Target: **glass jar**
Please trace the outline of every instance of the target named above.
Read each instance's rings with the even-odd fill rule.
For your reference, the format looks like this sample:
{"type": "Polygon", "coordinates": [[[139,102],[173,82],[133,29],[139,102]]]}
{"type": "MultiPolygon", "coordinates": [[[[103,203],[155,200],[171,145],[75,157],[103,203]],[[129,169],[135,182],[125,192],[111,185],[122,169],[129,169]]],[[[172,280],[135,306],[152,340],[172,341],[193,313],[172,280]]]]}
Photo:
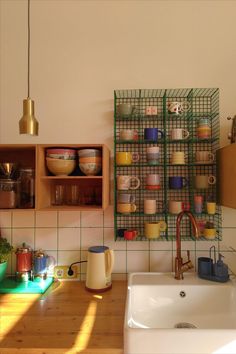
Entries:
{"type": "Polygon", "coordinates": [[[20,207],[23,208],[34,208],[35,202],[35,170],[32,168],[21,168],[19,171],[20,191],[20,207]]]}
{"type": "Polygon", "coordinates": [[[21,182],[10,179],[0,179],[0,209],[16,208],[19,207],[20,191],[20,183],[21,182]]]}

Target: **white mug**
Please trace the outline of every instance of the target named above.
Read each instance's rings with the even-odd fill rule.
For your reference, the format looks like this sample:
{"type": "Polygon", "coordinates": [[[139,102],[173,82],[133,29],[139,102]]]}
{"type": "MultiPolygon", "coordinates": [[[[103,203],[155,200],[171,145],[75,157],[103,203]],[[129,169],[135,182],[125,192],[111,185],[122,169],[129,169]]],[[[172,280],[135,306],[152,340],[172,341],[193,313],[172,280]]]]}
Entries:
{"type": "Polygon", "coordinates": [[[214,154],[209,151],[196,151],[195,155],[195,159],[196,163],[209,163],[213,162],[215,158],[214,154]]]}
{"type": "Polygon", "coordinates": [[[188,202],[178,201],[169,200],[169,213],[176,214],[177,214],[184,210],[189,210],[190,208],[190,204],[188,202]]]}
{"type": "Polygon", "coordinates": [[[160,185],[160,175],[158,174],[150,174],[146,176],[146,184],[150,186],[155,186],[160,185]]]}
{"type": "Polygon", "coordinates": [[[157,107],[157,106],[147,106],[145,109],[145,115],[157,115],[158,112],[157,107]]]}
{"type": "Polygon", "coordinates": [[[188,138],[190,134],[186,129],[178,128],[174,128],[176,129],[172,129],[170,133],[170,136],[172,140],[183,140],[188,138]]]}
{"type": "Polygon", "coordinates": [[[168,112],[172,114],[180,114],[184,112],[189,110],[191,108],[191,104],[190,103],[186,101],[182,102],[175,101],[173,102],[169,102],[168,105],[168,112]]]}
{"type": "Polygon", "coordinates": [[[125,130],[121,130],[120,133],[119,138],[120,136],[120,140],[129,141],[138,140],[138,132],[137,130],[129,129],[123,129],[125,130]]]}
{"type": "Polygon", "coordinates": [[[185,164],[185,156],[184,152],[180,151],[175,151],[177,152],[173,152],[171,158],[171,164],[185,164]]]}
{"type": "Polygon", "coordinates": [[[163,203],[161,202],[157,202],[157,200],[155,199],[145,199],[144,202],[144,213],[147,214],[153,214],[157,213],[157,204],[160,209],[163,209],[163,203]]]}
{"type": "Polygon", "coordinates": [[[135,176],[124,175],[120,175],[118,176],[117,177],[117,189],[120,190],[134,190],[139,188],[140,186],[140,182],[139,178],[135,176]],[[135,182],[135,186],[134,184],[135,182]]]}

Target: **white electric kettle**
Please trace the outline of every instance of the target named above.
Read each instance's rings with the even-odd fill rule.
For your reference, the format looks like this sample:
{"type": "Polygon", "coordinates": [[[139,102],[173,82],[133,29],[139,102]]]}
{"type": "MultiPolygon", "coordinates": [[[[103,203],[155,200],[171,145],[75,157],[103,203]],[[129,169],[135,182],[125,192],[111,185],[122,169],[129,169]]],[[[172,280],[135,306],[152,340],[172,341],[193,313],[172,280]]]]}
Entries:
{"type": "Polygon", "coordinates": [[[97,292],[106,291],[112,287],[111,278],[111,274],[113,269],[114,261],[114,252],[105,246],[93,246],[88,249],[87,266],[86,285],[86,289],[90,291],[97,292]]]}

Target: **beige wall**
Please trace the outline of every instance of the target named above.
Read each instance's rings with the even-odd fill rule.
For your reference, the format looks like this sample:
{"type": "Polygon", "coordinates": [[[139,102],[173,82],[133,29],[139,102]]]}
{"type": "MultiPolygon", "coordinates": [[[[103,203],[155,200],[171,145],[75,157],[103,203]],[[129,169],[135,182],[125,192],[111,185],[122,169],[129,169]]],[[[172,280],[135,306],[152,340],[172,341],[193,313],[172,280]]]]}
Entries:
{"type": "MultiPolygon", "coordinates": [[[[230,126],[225,117],[235,114],[236,84],[235,64],[236,60],[236,1],[129,1],[31,0],[31,12],[32,48],[31,95],[36,104],[36,115],[40,124],[40,137],[27,137],[18,135],[18,121],[22,114],[22,99],[26,97],[27,37],[27,0],[1,0],[1,67],[0,78],[1,82],[0,109],[0,143],[96,143],[106,143],[112,150],[113,130],[113,89],[126,88],[167,88],[190,87],[220,87],[221,133],[221,145],[227,144],[227,133],[230,126]]],[[[236,212],[227,209],[224,214],[227,221],[227,242],[231,242],[236,225],[236,212]]]]}

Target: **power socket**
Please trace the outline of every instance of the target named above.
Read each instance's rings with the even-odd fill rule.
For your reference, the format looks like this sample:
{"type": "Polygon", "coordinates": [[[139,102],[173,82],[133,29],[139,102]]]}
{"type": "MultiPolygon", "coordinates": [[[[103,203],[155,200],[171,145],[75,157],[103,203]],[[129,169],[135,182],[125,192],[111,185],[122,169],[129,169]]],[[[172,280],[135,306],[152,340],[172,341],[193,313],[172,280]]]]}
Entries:
{"type": "Polygon", "coordinates": [[[74,265],[71,267],[73,271],[73,274],[71,275],[68,274],[69,266],[67,265],[63,265],[61,266],[55,266],[54,269],[54,277],[57,279],[75,279],[79,277],[78,266],[76,265],[74,265]]]}

